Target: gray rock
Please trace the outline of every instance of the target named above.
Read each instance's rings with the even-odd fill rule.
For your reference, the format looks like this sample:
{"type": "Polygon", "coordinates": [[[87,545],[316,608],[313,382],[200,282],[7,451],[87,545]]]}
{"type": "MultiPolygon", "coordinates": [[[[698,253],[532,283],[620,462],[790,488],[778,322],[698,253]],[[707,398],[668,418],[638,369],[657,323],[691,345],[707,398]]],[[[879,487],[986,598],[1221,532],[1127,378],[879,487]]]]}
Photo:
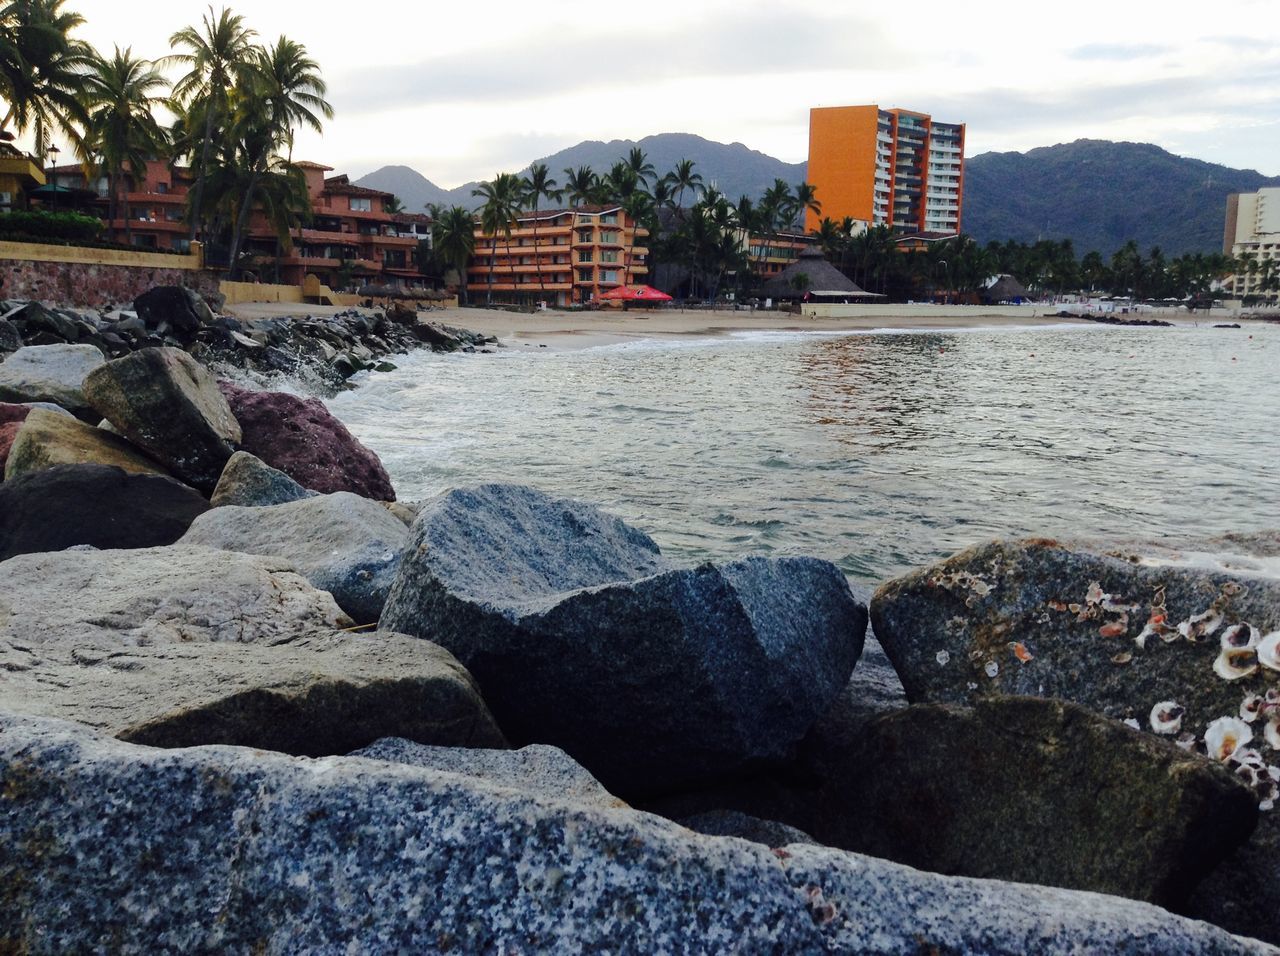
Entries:
{"type": "Polygon", "coordinates": [[[464,746],[430,746],[399,738],[387,738],[355,751],[350,756],[391,762],[432,769],[480,779],[497,786],[507,787],[554,800],[603,808],[624,807],[625,803],[612,795],[585,769],[560,749],[546,745],[530,745],[517,750],[469,749],[464,746]]]}
{"type": "Polygon", "coordinates": [[[89,408],[82,387],[86,376],[94,369],[104,364],[105,358],[100,350],[92,345],[37,345],[20,348],[0,363],[0,401],[21,403],[46,402],[56,404],[77,414],[89,413],[89,408]]]}
{"type": "Polygon", "coordinates": [[[399,635],[363,636],[328,634],[268,645],[193,643],[124,647],[119,644],[68,637],[52,640],[0,639],[0,710],[77,721],[124,740],[161,747],[231,744],[309,756],[340,754],[392,734],[446,747],[505,747],[504,741],[466,670],[441,647],[399,635]]]}
{"type": "Polygon", "coordinates": [[[206,493],[211,492],[241,437],[241,429],[211,373],[184,352],[173,348],[147,348],[106,363],[89,374],[84,381],[84,394],[91,405],[131,442],[171,469],[176,476],[206,493]]]}
{"type": "Polygon", "coordinates": [[[233,454],[224,467],[210,500],[212,507],[231,506],[258,507],[285,503],[315,496],[319,493],[304,488],[285,473],[266,464],[248,452],[238,451],[233,454]]]}
{"type": "Polygon", "coordinates": [[[194,547],[161,547],[124,551],[67,551],[22,555],[0,563],[0,638],[24,644],[68,638],[123,647],[217,641],[267,644],[326,634],[353,624],[327,593],[314,588],[283,559],[194,547]]]}
{"type": "Polygon", "coordinates": [[[9,450],[4,473],[6,481],[58,465],[106,465],[118,467],[129,473],[169,477],[161,466],[138,450],[122,437],[83,423],[72,417],[36,408],[27,415],[17,433],[9,450]]]}
{"type": "Polygon", "coordinates": [[[9,321],[0,317],[0,353],[14,352],[21,348],[23,344],[20,331],[9,321]]]}
{"type": "Polygon", "coordinates": [[[812,837],[798,829],[776,821],[767,820],[730,810],[714,810],[677,820],[681,825],[698,833],[710,836],[728,836],[747,840],[770,847],[782,847],[794,844],[819,845],[812,837]]]}
{"type": "Polygon", "coordinates": [[[1275,811],[1261,814],[1252,838],[1200,883],[1185,906],[1180,909],[1185,915],[1211,923],[1232,932],[1260,939],[1272,944],[1280,944],[1280,816],[1275,811]]]}
{"type": "Polygon", "coordinates": [[[593,508],[517,486],[492,485],[447,494],[423,506],[379,626],[428,638],[448,647],[474,674],[505,732],[516,741],[559,745],[623,798],[710,780],[750,765],[784,758],[845,685],[861,647],[867,612],[854,601],[844,576],[831,564],[811,559],[750,559],[725,566],[669,571],[650,538],[593,508]]]}
{"type": "Polygon", "coordinates": [[[315,586],[332,594],[340,607],[360,623],[375,623],[379,618],[410,533],[406,526],[378,503],[346,491],[263,507],[223,506],[206,512],[194,521],[180,543],[265,555],[283,555],[315,586]]]}
{"type": "Polygon", "coordinates": [[[963,552],[937,565],[885,584],[874,595],[871,610],[875,628],[912,701],[958,702],[1001,694],[1049,696],[1075,701],[1110,717],[1135,719],[1147,730],[1154,705],[1172,700],[1184,708],[1180,730],[1200,737],[1214,718],[1238,716],[1244,698],[1280,684],[1280,672],[1257,666],[1257,655],[1247,651],[1240,659],[1253,671],[1230,681],[1215,672],[1223,636],[1233,624],[1249,623],[1262,635],[1280,629],[1280,582],[1273,559],[1249,552],[1254,547],[1239,539],[1190,542],[1180,549],[1162,545],[1064,543],[1042,540],[996,542],[963,552]]]}
{"type": "Polygon", "coordinates": [[[226,747],[156,750],[104,738],[76,725],[44,719],[0,716],[0,888],[0,942],[13,951],[429,952],[796,952],[1048,954],[1223,954],[1276,952],[1268,947],[1134,901],[1057,889],[925,874],[900,865],[823,848],[795,845],[779,852],[742,840],[697,836],[678,826],[627,809],[600,809],[540,798],[455,774],[354,758],[311,760],[226,747]]]}

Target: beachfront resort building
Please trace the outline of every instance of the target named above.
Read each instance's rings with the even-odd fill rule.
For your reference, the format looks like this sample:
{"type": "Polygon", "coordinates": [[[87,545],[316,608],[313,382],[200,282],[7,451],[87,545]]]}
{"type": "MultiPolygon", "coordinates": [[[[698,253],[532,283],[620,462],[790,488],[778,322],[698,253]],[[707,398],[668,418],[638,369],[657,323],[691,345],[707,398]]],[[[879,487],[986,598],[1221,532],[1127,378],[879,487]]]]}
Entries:
{"type": "Polygon", "coordinates": [[[941,123],[922,113],[868,105],[811,109],[809,154],[807,176],[821,204],[821,215],[806,212],[806,230],[816,230],[822,217],[840,222],[847,217],[866,226],[889,225],[898,235],[953,236],[961,231],[963,197],[965,124],[941,123]]]}
{"type": "Polygon", "coordinates": [[[473,256],[468,269],[467,290],[473,301],[483,297],[506,303],[528,304],[544,302],[550,307],[590,303],[610,289],[647,282],[648,230],[636,223],[620,205],[586,205],[574,208],[521,212],[508,233],[490,234],[477,224],[473,256]]]}
{"type": "MultiPolygon", "coordinates": [[[[430,218],[421,214],[389,213],[385,208],[394,194],[353,185],[345,175],[325,177],[333,168],[306,161],[294,163],[303,171],[312,208],[312,218],[289,229],[289,241],[283,242],[261,208],[252,211],[242,247],[257,258],[256,278],[300,286],[308,273],[334,288],[370,283],[421,284],[416,257],[419,242],[430,238],[430,218]]],[[[189,248],[189,228],[186,218],[188,195],[195,185],[192,169],[150,159],[139,176],[123,176],[112,207],[110,185],[106,177],[87,180],[81,165],[59,165],[48,172],[56,193],[40,197],[45,208],[77,208],[100,216],[118,240],[140,248],[184,252],[189,248]]],[[[206,245],[206,260],[216,267],[227,265],[218,259],[215,245],[206,245]]]]}
{"type": "Polygon", "coordinates": [[[1228,195],[1224,236],[1224,252],[1246,263],[1248,267],[1225,281],[1227,294],[1236,299],[1275,294],[1274,284],[1280,277],[1280,187],[1268,187],[1253,193],[1228,195]]]}

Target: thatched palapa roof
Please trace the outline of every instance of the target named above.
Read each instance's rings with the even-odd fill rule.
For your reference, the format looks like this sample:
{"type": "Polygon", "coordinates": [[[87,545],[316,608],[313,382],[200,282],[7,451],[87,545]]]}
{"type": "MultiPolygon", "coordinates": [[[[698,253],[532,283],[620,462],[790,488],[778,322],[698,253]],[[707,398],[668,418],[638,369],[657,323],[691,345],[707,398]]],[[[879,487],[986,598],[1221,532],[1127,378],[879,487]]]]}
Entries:
{"type": "Polygon", "coordinates": [[[1001,275],[994,283],[983,292],[983,298],[990,303],[994,303],[1032,299],[1031,294],[1019,280],[1011,275],[1001,275]]]}
{"type": "Polygon", "coordinates": [[[787,266],[780,275],[764,283],[762,287],[763,295],[777,300],[798,299],[808,294],[810,298],[865,298],[871,296],[826,260],[821,250],[815,246],[802,250],[796,261],[787,266]],[[804,281],[799,289],[793,284],[796,276],[804,276],[804,281]]]}

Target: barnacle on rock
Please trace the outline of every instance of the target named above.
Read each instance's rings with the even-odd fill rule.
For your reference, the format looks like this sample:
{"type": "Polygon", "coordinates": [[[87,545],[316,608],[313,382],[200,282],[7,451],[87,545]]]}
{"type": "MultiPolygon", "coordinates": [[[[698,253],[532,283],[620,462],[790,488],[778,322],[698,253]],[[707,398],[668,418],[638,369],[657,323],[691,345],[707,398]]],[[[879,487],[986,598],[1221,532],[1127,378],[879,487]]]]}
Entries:
{"type": "Polygon", "coordinates": [[[1127,633],[1129,621],[1127,613],[1124,613],[1116,620],[1104,624],[1100,627],[1098,632],[1100,636],[1109,638],[1122,636],[1127,633]]]}
{"type": "Polygon", "coordinates": [[[1271,670],[1280,671],[1280,629],[1270,633],[1260,639],[1257,646],[1257,656],[1261,665],[1271,670]]]}
{"type": "Polygon", "coordinates": [[[1248,694],[1241,703],[1239,717],[1247,723],[1252,723],[1256,721],[1262,712],[1264,704],[1264,700],[1260,695],[1254,694],[1248,694]]]}
{"type": "Polygon", "coordinates": [[[1191,617],[1187,620],[1180,623],[1177,628],[1179,633],[1189,641],[1197,641],[1200,637],[1212,635],[1216,631],[1223,621],[1223,614],[1216,604],[1205,611],[1191,617]]]}
{"type": "Polygon", "coordinates": [[[1265,724],[1263,736],[1266,743],[1272,750],[1280,750],[1280,718],[1275,718],[1265,724]]]}
{"type": "Polygon", "coordinates": [[[1240,747],[1247,745],[1253,738],[1253,733],[1248,724],[1235,717],[1220,717],[1210,723],[1205,732],[1204,741],[1207,755],[1212,759],[1224,762],[1230,759],[1240,747]]]}
{"type": "Polygon", "coordinates": [[[1243,648],[1223,648],[1214,663],[1214,670],[1217,675],[1225,680],[1232,681],[1247,677],[1257,672],[1258,668],[1258,660],[1254,648],[1247,647],[1243,648]]]}
{"type": "Polygon", "coordinates": [[[1129,664],[1133,659],[1133,653],[1126,651],[1115,654],[1111,659],[1112,663],[1119,665],[1129,664]]]}
{"type": "Polygon", "coordinates": [[[1197,739],[1195,735],[1189,732],[1183,732],[1177,739],[1175,743],[1179,748],[1186,751],[1190,751],[1194,750],[1197,743],[1197,739]]]}
{"type": "Polygon", "coordinates": [[[1011,642],[1009,646],[1017,660],[1024,663],[1034,660],[1034,656],[1022,642],[1011,642]]]}
{"type": "Polygon", "coordinates": [[[1220,641],[1222,649],[1241,648],[1250,648],[1257,645],[1260,635],[1256,628],[1246,623],[1240,623],[1229,627],[1223,631],[1220,641]]]}
{"type": "Polygon", "coordinates": [[[1173,735],[1180,732],[1185,709],[1174,701],[1163,701],[1156,704],[1152,709],[1149,716],[1150,726],[1155,733],[1163,735],[1173,735]]]}

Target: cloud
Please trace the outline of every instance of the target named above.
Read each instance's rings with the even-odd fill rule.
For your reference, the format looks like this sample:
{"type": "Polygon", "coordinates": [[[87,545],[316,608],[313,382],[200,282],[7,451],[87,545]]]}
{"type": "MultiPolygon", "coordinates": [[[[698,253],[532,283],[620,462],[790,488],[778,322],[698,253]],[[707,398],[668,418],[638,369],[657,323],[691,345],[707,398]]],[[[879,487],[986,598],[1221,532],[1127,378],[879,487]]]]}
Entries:
{"type": "Polygon", "coordinates": [[[537,35],[526,42],[488,50],[446,55],[344,75],[332,85],[340,110],[383,112],[436,103],[469,104],[518,101],[607,89],[643,90],[665,81],[740,78],[743,97],[752,97],[783,77],[816,62],[857,63],[860,68],[910,67],[913,54],[898,49],[880,25],[845,15],[837,19],[785,9],[758,9],[715,20],[692,20],[675,33],[666,26],[629,26],[621,32],[612,24],[601,34],[537,35]]]}
{"type": "Polygon", "coordinates": [[[1165,45],[1147,44],[1091,43],[1071,50],[1068,54],[1072,59],[1088,61],[1107,60],[1127,60],[1156,57],[1171,52],[1173,47],[1165,45]]]}

